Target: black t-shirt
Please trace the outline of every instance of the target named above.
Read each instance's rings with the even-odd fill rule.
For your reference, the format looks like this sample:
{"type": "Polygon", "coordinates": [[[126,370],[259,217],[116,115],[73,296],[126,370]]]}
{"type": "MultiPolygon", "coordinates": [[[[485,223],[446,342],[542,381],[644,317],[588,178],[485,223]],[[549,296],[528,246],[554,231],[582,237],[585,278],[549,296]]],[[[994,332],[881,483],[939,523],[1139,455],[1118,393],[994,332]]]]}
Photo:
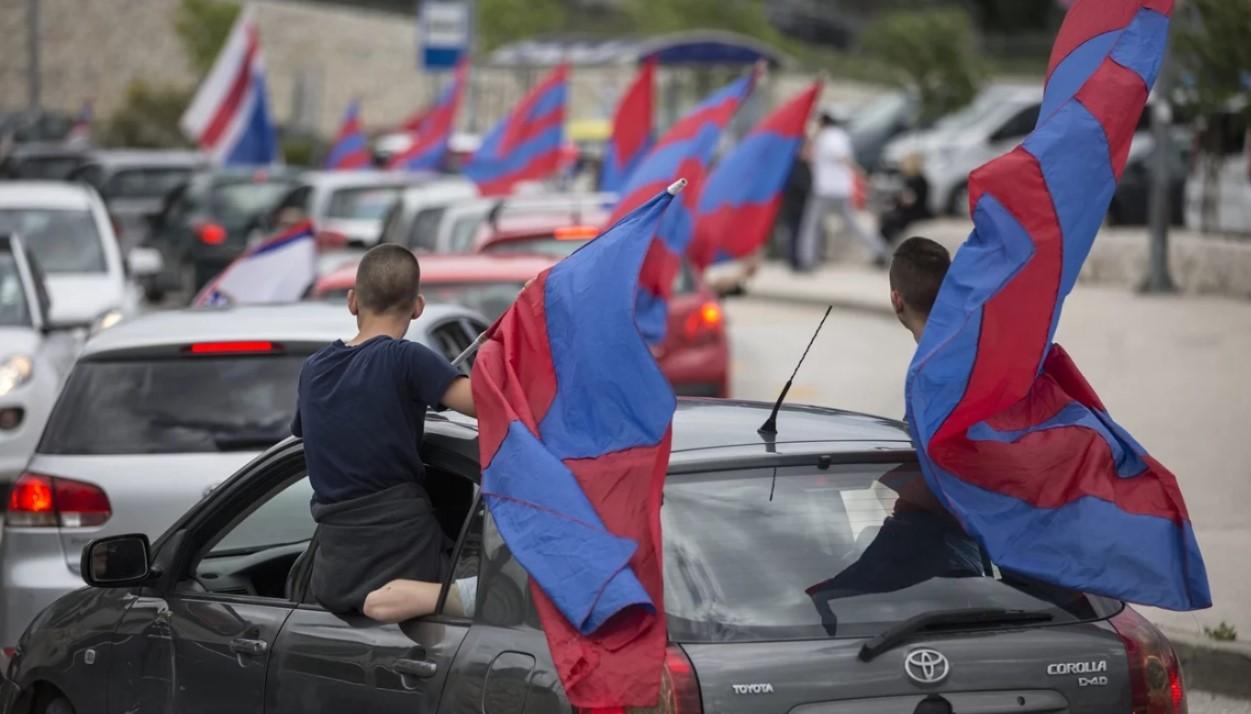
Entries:
{"type": "Polygon", "coordinates": [[[306,464],[317,502],[332,503],[371,494],[406,481],[423,482],[424,470],[418,453],[427,406],[436,408],[453,381],[461,375],[446,359],[421,344],[380,335],[352,348],[338,340],[307,359],[299,377],[297,412],[291,429],[294,435],[304,438],[306,464]]]}

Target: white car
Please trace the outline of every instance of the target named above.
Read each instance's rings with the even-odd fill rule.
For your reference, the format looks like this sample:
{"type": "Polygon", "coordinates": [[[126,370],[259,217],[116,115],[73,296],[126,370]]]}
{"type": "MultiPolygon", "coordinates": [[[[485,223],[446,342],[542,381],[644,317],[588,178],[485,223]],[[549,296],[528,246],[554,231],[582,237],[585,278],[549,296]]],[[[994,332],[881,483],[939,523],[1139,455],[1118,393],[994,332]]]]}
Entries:
{"type": "Polygon", "coordinates": [[[1195,231],[1205,229],[1217,232],[1251,234],[1251,132],[1246,133],[1242,150],[1231,152],[1216,158],[1204,158],[1197,161],[1185,187],[1185,225],[1195,231]],[[1214,180],[1208,200],[1212,201],[1211,213],[1205,218],[1205,175],[1210,168],[1213,172],[1214,180]]]}
{"type": "MultiPolygon", "coordinates": [[[[51,299],[50,324],[59,327],[90,327],[95,324],[108,324],[135,311],[139,303],[139,291],[129,281],[117,237],[103,202],[90,186],[55,182],[22,181],[0,184],[0,233],[18,234],[44,275],[51,299]]],[[[147,272],[155,267],[140,259],[137,272],[147,272]]]]}
{"type": "Polygon", "coordinates": [[[448,210],[453,206],[472,201],[478,197],[478,190],[474,183],[463,177],[447,176],[407,188],[402,193],[385,220],[381,235],[381,242],[395,243],[423,252],[434,252],[434,243],[438,227],[448,210]]]}
{"type": "MultiPolygon", "coordinates": [[[[1042,88],[1032,86],[1002,84],[988,87],[970,105],[940,120],[929,130],[904,134],[889,142],[883,151],[881,168],[888,174],[896,173],[904,157],[912,153],[919,153],[923,159],[923,173],[929,185],[929,210],[936,215],[965,213],[968,204],[967,182],[969,173],[986,162],[1010,150],[1027,136],[1037,124],[1043,97],[1042,88]]],[[[881,186],[875,182],[875,189],[881,186]]]]}
{"type": "Polygon", "coordinates": [[[349,247],[366,248],[378,243],[384,220],[404,189],[432,180],[436,175],[374,170],[355,171],[316,171],[303,174],[299,185],[292,189],[278,202],[269,219],[269,224],[275,224],[287,214],[293,213],[312,220],[317,231],[342,235],[349,247]]]}
{"type": "Polygon", "coordinates": [[[72,335],[48,331],[47,313],[50,300],[37,269],[30,261],[19,238],[0,234],[0,482],[6,486],[16,478],[34,450],[78,345],[72,335]]]}

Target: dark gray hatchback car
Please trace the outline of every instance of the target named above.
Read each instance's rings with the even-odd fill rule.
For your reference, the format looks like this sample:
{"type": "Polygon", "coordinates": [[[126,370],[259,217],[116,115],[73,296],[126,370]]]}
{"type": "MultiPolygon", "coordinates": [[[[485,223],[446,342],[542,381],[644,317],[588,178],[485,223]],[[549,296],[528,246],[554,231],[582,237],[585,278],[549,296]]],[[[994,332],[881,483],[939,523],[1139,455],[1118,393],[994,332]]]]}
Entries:
{"type": "MultiPolygon", "coordinates": [[[[926,492],[902,424],[872,417],[807,406],[783,410],[776,439],[756,434],[769,406],[735,401],[682,400],[675,418],[673,451],[662,511],[669,646],[661,711],[838,714],[854,712],[1184,712],[1185,702],[1177,660],[1161,633],[1120,602],[1047,586],[995,567],[926,492]]],[[[289,439],[257,458],[175,523],[150,549],[142,535],[95,541],[84,553],[83,571],[92,585],[61,598],[36,619],[22,638],[3,682],[3,713],[241,712],[569,712],[531,600],[526,574],[509,553],[479,497],[476,431],[472,420],[429,418],[423,450],[429,489],[442,525],[455,542],[453,578],[478,578],[464,614],[441,606],[438,614],[395,626],[331,614],[307,597],[303,554],[313,529],[301,442],[289,439]]]]}

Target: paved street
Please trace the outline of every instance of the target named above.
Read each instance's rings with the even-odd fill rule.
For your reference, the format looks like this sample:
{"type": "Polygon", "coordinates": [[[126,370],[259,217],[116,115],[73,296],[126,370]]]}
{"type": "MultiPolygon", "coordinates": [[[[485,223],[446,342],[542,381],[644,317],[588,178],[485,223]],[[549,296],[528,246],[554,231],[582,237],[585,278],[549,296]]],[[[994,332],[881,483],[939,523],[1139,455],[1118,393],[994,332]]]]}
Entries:
{"type": "MultiPolygon", "coordinates": [[[[1149,612],[1158,623],[1195,633],[1224,621],[1236,626],[1241,640],[1251,638],[1251,574],[1247,572],[1245,543],[1251,542],[1251,443],[1246,426],[1251,423],[1251,366],[1251,303],[1200,297],[1145,298],[1119,289],[1079,285],[1069,301],[1056,339],[1068,349],[1107,404],[1113,415],[1179,476],[1205,556],[1215,602],[1213,609],[1196,613],[1149,612]]],[[[890,317],[877,310],[883,303],[858,310],[836,309],[796,381],[790,399],[898,417],[903,414],[903,378],[914,347],[910,336],[890,317]]],[[[733,349],[735,397],[774,400],[822,313],[816,303],[790,303],[749,297],[728,302],[733,349]]],[[[885,273],[840,268],[827,274],[871,304],[873,284],[879,279],[885,299],[885,273]]],[[[762,273],[756,284],[785,282],[794,291],[817,290],[812,281],[762,273]]]]}

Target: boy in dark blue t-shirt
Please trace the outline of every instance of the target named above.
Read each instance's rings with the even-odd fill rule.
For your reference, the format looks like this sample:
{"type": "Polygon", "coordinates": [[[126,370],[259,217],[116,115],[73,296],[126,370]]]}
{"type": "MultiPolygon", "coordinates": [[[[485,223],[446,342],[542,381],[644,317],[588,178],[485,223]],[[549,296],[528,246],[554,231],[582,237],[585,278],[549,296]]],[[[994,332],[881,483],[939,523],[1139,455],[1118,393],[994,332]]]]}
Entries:
{"type": "Polygon", "coordinates": [[[361,612],[366,594],[393,579],[440,582],[446,570],[449,543],[436,519],[424,486],[424,469],[419,454],[427,408],[447,407],[471,416],[475,413],[469,380],[428,347],[403,339],[411,321],[421,315],[425,304],[419,292],[420,268],[414,254],[396,244],[383,244],[368,251],[358,266],[355,288],[348,293],[348,308],[357,319],[358,334],[348,342],[337,341],[308,358],[299,377],[298,408],[291,431],[303,439],[309,478],[314,491],[312,510],[318,525],[313,545],[311,593],[332,612],[361,612]]]}

